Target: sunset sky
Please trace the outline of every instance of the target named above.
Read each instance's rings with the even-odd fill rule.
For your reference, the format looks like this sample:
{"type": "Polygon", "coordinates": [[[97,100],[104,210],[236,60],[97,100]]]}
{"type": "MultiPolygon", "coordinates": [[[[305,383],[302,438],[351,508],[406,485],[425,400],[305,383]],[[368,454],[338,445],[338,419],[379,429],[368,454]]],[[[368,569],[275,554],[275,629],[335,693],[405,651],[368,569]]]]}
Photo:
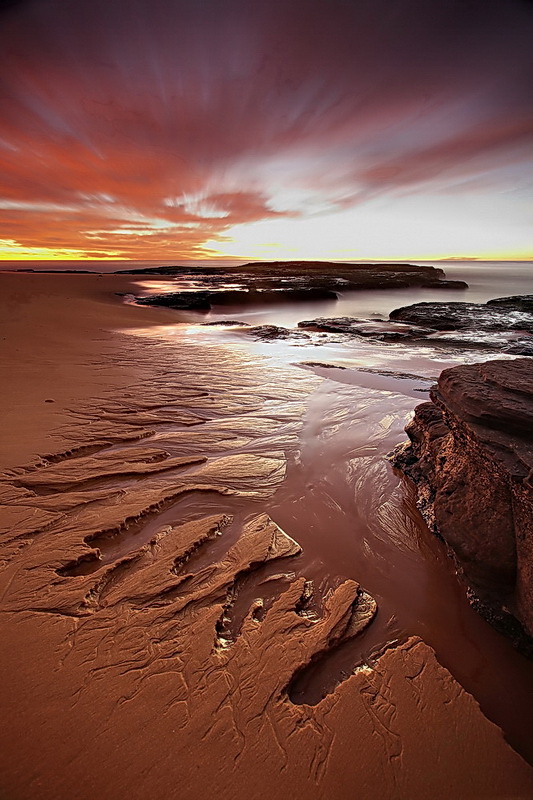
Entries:
{"type": "Polygon", "coordinates": [[[470,258],[493,259],[533,259],[533,58],[533,4],[522,0],[47,0],[23,0],[2,5],[0,20],[0,259],[107,258],[117,259],[312,258],[337,260],[470,258]]]}

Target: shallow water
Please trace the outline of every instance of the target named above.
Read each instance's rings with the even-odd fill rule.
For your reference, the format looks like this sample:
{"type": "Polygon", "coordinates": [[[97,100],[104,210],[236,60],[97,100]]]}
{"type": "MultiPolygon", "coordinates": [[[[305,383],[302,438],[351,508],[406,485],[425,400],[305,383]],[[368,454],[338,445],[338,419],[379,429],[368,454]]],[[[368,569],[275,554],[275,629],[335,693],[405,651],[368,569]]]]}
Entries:
{"type": "MultiPolygon", "coordinates": [[[[384,648],[411,635],[419,635],[436,650],[439,660],[477,700],[487,716],[501,726],[512,745],[533,762],[529,723],[533,710],[533,666],[472,610],[443,545],[429,533],[416,508],[411,485],[392,469],[385,457],[405,436],[404,427],[418,401],[425,400],[432,381],[444,367],[491,358],[487,353],[374,342],[309,343],[257,342],[228,330],[183,323],[134,333],[163,340],[176,351],[176,363],[187,363],[189,348],[203,354],[193,367],[203,384],[228,393],[228,412],[219,411],[205,427],[216,437],[240,420],[242,429],[256,430],[259,435],[241,444],[238,451],[262,454],[283,450],[287,463],[285,480],[272,498],[262,501],[224,500],[223,509],[243,519],[260,508],[303,546],[303,554],[287,562],[286,568],[313,581],[316,593],[310,608],[319,614],[327,592],[345,578],[354,579],[378,601],[378,615],[365,632],[304,672],[291,687],[292,702],[316,703],[361,664],[370,663],[384,648]],[[303,365],[307,361],[335,364],[336,368],[303,365]]],[[[241,586],[229,624],[229,635],[236,634],[253,601],[261,597],[266,607],[282,586],[284,578],[263,582],[280,567],[270,565],[241,586]]],[[[221,508],[219,498],[182,500],[157,521],[195,517],[221,508]]],[[[157,442],[176,455],[206,449],[195,429],[185,432],[178,446],[170,429],[157,435],[157,442]]],[[[517,292],[506,279],[497,286],[491,274],[484,287],[476,288],[478,300],[517,292]]],[[[215,559],[225,552],[239,531],[235,529],[212,543],[201,559],[215,559]]],[[[262,321],[286,325],[287,306],[279,310],[269,308],[262,321]]],[[[388,293],[379,291],[373,299],[374,308],[383,310],[392,303],[388,293]]],[[[404,295],[406,303],[417,299],[417,290],[404,295]]],[[[217,458],[216,446],[211,445],[210,457],[217,458]]],[[[302,320],[301,305],[293,313],[302,320]]],[[[153,525],[141,538],[153,532],[153,525]]]]}
{"type": "MultiPolygon", "coordinates": [[[[234,305],[204,314],[192,312],[182,315],[184,319],[207,321],[236,318],[253,325],[270,324],[293,327],[300,321],[320,317],[332,317],[351,316],[360,318],[385,317],[396,308],[418,302],[483,302],[498,297],[533,293],[533,263],[517,262],[459,262],[452,264],[431,263],[435,266],[443,269],[448,279],[467,281],[469,289],[413,288],[340,292],[338,300],[321,301],[305,303],[286,303],[273,309],[271,305],[244,309],[234,305]]],[[[202,288],[202,282],[179,278],[165,279],[147,278],[140,276],[137,282],[140,296],[202,288]]],[[[237,288],[234,276],[229,276],[222,288],[230,289],[237,288]]]]}

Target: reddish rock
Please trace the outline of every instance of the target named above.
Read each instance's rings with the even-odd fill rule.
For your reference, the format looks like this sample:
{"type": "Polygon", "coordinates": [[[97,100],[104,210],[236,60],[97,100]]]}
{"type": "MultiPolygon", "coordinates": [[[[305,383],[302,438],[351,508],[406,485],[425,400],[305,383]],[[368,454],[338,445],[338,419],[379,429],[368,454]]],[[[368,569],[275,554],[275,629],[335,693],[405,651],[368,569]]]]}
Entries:
{"type": "Polygon", "coordinates": [[[485,610],[496,619],[509,621],[509,614],[519,621],[529,636],[533,635],[533,363],[527,358],[511,361],[495,361],[451,368],[443,372],[431,393],[431,402],[417,407],[413,420],[406,429],[410,442],[395,453],[394,463],[411,477],[417,485],[419,506],[430,526],[451,548],[463,573],[485,610]]]}

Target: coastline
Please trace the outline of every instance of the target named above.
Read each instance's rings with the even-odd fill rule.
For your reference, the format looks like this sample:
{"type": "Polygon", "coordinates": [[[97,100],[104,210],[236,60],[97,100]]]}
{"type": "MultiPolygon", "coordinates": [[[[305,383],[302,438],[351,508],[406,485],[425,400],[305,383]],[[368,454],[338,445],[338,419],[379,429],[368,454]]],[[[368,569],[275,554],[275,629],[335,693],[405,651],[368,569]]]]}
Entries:
{"type": "Polygon", "coordinates": [[[175,315],[162,309],[141,309],[116,302],[114,292],[128,292],[134,281],[123,276],[105,275],[65,275],[0,273],[2,288],[2,312],[0,324],[2,371],[7,376],[3,389],[4,428],[0,462],[1,469],[29,462],[59,445],[58,433],[70,404],[87,400],[106,390],[127,385],[138,373],[134,354],[126,352],[121,359],[121,351],[128,343],[119,341],[120,330],[175,321],[175,315]]]}
{"type": "MultiPolygon", "coordinates": [[[[228,387],[258,380],[243,358],[222,365],[219,385],[209,385],[202,376],[202,362],[192,370],[152,340],[124,336],[120,331],[176,321],[173,311],[132,307],[116,302],[113,292],[127,292],[132,280],[121,276],[3,276],[8,313],[2,314],[3,360],[15,368],[8,389],[2,491],[9,514],[20,514],[4,533],[3,621],[8,680],[3,687],[5,708],[10,712],[5,788],[17,796],[64,797],[77,785],[79,797],[100,796],[165,797],[179,783],[184,798],[195,799],[210,788],[222,797],[265,797],[277,789],[295,798],[360,796],[413,797],[528,796],[533,790],[533,772],[510,747],[474,701],[435,659],[432,649],[415,637],[389,650],[371,666],[363,666],[314,706],[291,703],[286,690],[296,673],[328,649],[350,633],[359,587],[345,580],[325,599],[319,619],[296,613],[306,588],[283,561],[296,555],[290,530],[279,532],[265,524],[247,529],[251,509],[240,511],[240,497],[254,492],[267,501],[284,478],[283,439],[274,427],[275,448],[231,456],[233,444],[254,434],[245,416],[228,435],[227,453],[211,466],[170,463],[147,432],[176,427],[175,440],[182,458],[194,458],[195,437],[214,448],[203,423],[242,404],[258,415],[264,404],[242,393],[233,399],[228,387]],[[108,560],[94,571],[75,574],[104,532],[128,533],[128,527],[160,510],[180,487],[206,492],[207,528],[198,522],[198,503],[193,520],[157,523],[157,512],[147,541],[108,560]],[[252,604],[227,647],[217,622],[231,611],[227,596],[256,559],[286,576],[261,613],[252,604]],[[224,502],[234,515],[227,552],[217,550],[225,535],[224,502]],[[85,448],[72,460],[66,452],[72,447],[85,448]],[[201,548],[213,538],[211,559],[201,548]],[[15,769],[8,752],[18,753],[15,769]]],[[[283,436],[298,435],[288,422],[283,436]]]]}

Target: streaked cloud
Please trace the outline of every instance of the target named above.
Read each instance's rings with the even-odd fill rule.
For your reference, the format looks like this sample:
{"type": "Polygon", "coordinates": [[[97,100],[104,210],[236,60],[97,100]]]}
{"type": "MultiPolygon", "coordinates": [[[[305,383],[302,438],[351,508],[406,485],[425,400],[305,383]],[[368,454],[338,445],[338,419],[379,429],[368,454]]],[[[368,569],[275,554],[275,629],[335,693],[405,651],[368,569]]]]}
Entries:
{"type": "Polygon", "coordinates": [[[323,257],[370,257],[357,232],[389,228],[391,242],[399,243],[394,231],[401,226],[405,232],[397,258],[445,255],[503,253],[532,257],[528,193],[533,183],[533,118],[530,91],[533,80],[530,44],[533,32],[533,8],[522,0],[448,0],[439,4],[420,0],[288,0],[284,2],[229,0],[50,0],[18,4],[5,15],[0,33],[0,228],[3,239],[23,248],[84,253],[97,251],[118,257],[146,259],[200,257],[218,252],[247,257],[267,246],[271,236],[285,237],[271,245],[277,252],[308,253],[309,234],[323,257]],[[416,229],[419,219],[434,234],[432,243],[416,229]],[[478,242],[485,224],[487,249],[478,242]],[[465,231],[465,211],[472,232],[465,231]]]}

